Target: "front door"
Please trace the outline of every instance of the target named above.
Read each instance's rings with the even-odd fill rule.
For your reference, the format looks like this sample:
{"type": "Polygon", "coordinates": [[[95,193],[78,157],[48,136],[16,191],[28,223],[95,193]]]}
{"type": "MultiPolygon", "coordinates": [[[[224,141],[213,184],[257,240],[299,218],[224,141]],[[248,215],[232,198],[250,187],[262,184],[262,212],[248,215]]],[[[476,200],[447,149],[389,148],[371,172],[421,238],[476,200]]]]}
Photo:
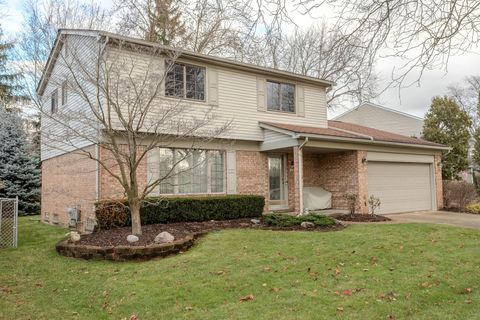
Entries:
{"type": "Polygon", "coordinates": [[[286,176],[286,157],[283,155],[270,155],[268,158],[269,180],[269,205],[270,210],[280,210],[288,208],[288,189],[286,176]]]}

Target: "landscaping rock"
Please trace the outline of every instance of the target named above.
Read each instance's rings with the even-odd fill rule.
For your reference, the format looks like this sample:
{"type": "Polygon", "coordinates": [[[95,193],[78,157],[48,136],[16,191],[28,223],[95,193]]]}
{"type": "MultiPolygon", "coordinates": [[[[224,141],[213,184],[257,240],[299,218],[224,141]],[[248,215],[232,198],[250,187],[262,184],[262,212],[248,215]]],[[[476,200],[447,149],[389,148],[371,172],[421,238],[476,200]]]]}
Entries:
{"type": "Polygon", "coordinates": [[[251,219],[250,221],[254,224],[259,224],[261,221],[258,219],[251,219]]]}
{"type": "Polygon", "coordinates": [[[174,241],[174,236],[168,232],[165,231],[160,233],[155,237],[154,242],[157,243],[170,243],[174,241]]]}
{"type": "Polygon", "coordinates": [[[139,241],[139,237],[134,235],[128,235],[127,237],[127,241],[130,243],[134,243],[138,241],[139,241]]]}
{"type": "Polygon", "coordinates": [[[73,232],[70,232],[70,239],[72,242],[76,242],[80,241],[81,237],[79,233],[75,231],[71,231],[73,232]]]}
{"type": "Polygon", "coordinates": [[[301,223],[301,227],[306,228],[311,228],[315,226],[316,225],[312,222],[305,221],[301,223]]]}

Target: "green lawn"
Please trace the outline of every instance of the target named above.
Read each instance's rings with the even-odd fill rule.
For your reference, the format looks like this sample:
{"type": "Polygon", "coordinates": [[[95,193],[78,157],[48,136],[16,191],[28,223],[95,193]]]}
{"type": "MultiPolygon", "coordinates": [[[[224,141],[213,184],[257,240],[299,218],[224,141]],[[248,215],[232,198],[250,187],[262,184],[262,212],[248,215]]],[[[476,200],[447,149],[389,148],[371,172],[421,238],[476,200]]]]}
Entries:
{"type": "Polygon", "coordinates": [[[0,250],[0,319],[127,319],[134,313],[141,319],[330,319],[386,319],[390,316],[397,319],[480,319],[480,231],[443,226],[420,224],[390,225],[354,225],[343,231],[323,233],[309,232],[280,232],[253,230],[234,230],[211,233],[188,252],[171,258],[140,263],[119,263],[100,261],[84,261],[58,256],[53,245],[67,233],[64,229],[43,225],[31,218],[20,218],[19,248],[0,250]],[[253,295],[253,300],[242,302],[238,300],[248,295],[253,295]]]}

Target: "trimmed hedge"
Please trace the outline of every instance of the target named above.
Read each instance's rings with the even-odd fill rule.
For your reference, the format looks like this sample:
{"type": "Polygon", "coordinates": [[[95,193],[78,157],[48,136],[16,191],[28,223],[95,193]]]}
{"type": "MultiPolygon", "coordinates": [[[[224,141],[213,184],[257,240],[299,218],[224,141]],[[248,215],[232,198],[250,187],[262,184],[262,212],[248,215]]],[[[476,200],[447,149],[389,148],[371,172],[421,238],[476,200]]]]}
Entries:
{"type": "MultiPolygon", "coordinates": [[[[226,196],[212,196],[194,197],[148,198],[146,203],[144,203],[140,211],[142,225],[165,223],[197,221],[222,220],[261,217],[265,203],[264,197],[255,195],[228,195],[226,196]]],[[[109,200],[107,201],[101,201],[96,203],[96,215],[99,229],[109,229],[117,227],[131,226],[131,218],[129,213],[128,202],[125,200],[115,201],[109,200]]]]}
{"type": "Polygon", "coordinates": [[[286,227],[290,227],[299,225],[303,222],[311,222],[318,226],[332,226],[336,224],[336,221],[332,218],[327,216],[321,215],[313,215],[293,216],[285,214],[269,214],[264,217],[264,221],[266,225],[271,226],[286,227]]]}

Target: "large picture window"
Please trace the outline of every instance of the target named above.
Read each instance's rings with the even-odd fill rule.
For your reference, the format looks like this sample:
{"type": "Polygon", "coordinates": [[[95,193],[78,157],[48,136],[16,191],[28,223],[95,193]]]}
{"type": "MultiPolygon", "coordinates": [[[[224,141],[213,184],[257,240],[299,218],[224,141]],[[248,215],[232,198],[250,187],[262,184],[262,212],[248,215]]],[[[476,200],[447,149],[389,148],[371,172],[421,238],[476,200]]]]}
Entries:
{"type": "Polygon", "coordinates": [[[165,83],[165,95],[175,97],[203,101],[205,100],[205,68],[186,64],[176,63],[170,66],[167,61],[166,66],[169,70],[167,73],[165,83]]]}
{"type": "Polygon", "coordinates": [[[213,150],[195,150],[164,148],[160,148],[160,178],[164,178],[160,185],[160,194],[184,194],[207,193],[219,193],[224,192],[225,171],[224,168],[224,152],[213,150]]]}
{"type": "Polygon", "coordinates": [[[267,83],[267,110],[274,111],[278,111],[294,113],[295,111],[295,85],[291,84],[277,82],[268,80],[267,83]]]}

